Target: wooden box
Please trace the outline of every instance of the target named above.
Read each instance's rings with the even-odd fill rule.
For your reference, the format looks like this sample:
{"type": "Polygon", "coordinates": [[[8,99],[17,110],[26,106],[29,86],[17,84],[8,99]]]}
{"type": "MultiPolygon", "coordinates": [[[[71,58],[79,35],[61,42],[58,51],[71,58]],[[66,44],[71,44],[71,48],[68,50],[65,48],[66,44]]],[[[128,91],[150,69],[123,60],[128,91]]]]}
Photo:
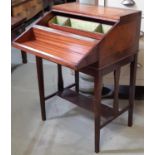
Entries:
{"type": "Polygon", "coordinates": [[[19,1],[15,3],[15,1],[12,5],[12,16],[15,17],[19,17],[26,18],[27,20],[32,18],[33,17],[43,9],[43,5],[41,0],[26,0],[24,1],[19,1]]]}

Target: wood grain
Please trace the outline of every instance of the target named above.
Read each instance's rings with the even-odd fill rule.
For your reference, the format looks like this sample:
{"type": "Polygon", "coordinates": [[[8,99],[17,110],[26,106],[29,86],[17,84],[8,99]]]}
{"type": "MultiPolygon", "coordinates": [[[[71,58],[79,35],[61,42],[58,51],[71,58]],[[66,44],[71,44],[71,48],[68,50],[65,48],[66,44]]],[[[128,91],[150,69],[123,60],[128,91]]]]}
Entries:
{"type": "Polygon", "coordinates": [[[99,53],[99,67],[113,64],[121,60],[138,52],[139,45],[140,27],[141,14],[142,13],[138,12],[131,15],[129,15],[122,18],[122,16],[120,20],[104,37],[100,42],[99,53]]]}
{"type": "Polygon", "coordinates": [[[121,16],[123,16],[131,14],[136,12],[138,11],[127,9],[115,8],[100,6],[89,5],[85,4],[75,3],[67,3],[65,4],[64,4],[53,6],[53,12],[61,12],[65,13],[78,15],[82,16],[86,16],[92,18],[102,19],[102,20],[117,21],[119,20],[121,16]]]}
{"type": "MultiPolygon", "coordinates": [[[[69,34],[68,36],[62,35],[59,30],[58,34],[57,31],[47,33],[47,32],[41,29],[37,28],[33,28],[28,32],[20,38],[13,43],[14,46],[20,48],[20,49],[31,53],[37,55],[35,56],[40,56],[51,61],[55,62],[59,64],[62,64],[66,66],[71,68],[76,69],[81,66],[86,65],[86,63],[82,61],[81,61],[94,47],[97,43],[97,41],[96,40],[82,39],[78,39],[69,34]]],[[[93,59],[95,58],[94,56],[93,59]]],[[[96,61],[98,60],[93,60],[96,61]]]]}
{"type": "Polygon", "coordinates": [[[137,55],[139,46],[138,43],[140,31],[140,26],[141,12],[137,11],[114,8],[101,7],[76,3],[71,3],[69,4],[65,4],[54,6],[52,11],[46,15],[29,30],[22,35],[13,42],[13,46],[31,54],[36,55],[40,97],[42,119],[46,120],[45,101],[56,94],[61,97],[83,108],[94,112],[95,138],[95,152],[98,153],[100,149],[100,129],[109,123],[127,110],[129,111],[128,121],[128,125],[132,127],[134,98],[137,60],[137,55]],[[74,15],[74,18],[84,20],[84,19],[96,22],[100,22],[105,24],[109,23],[113,27],[105,34],[97,37],[92,33],[88,34],[84,31],[78,31],[74,29],[66,29],[63,27],[48,27],[48,21],[55,16],[60,14],[66,17],[70,17],[74,15]],[[54,62],[58,64],[58,91],[46,97],[45,98],[44,91],[42,59],[46,59],[54,62]],[[118,97],[119,79],[120,71],[121,67],[129,63],[131,64],[130,75],[130,92],[129,105],[124,108],[123,110],[119,111],[118,97]],[[100,103],[101,100],[102,76],[114,71],[115,88],[114,106],[113,109],[100,103]],[[94,76],[95,81],[94,96],[93,100],[80,94],[79,91],[79,72],[82,72],[94,76]],[[61,65],[74,69],[76,74],[75,73],[76,92],[63,87],[63,79],[61,65]],[[100,118],[102,116],[106,118],[102,125],[100,118]]]}

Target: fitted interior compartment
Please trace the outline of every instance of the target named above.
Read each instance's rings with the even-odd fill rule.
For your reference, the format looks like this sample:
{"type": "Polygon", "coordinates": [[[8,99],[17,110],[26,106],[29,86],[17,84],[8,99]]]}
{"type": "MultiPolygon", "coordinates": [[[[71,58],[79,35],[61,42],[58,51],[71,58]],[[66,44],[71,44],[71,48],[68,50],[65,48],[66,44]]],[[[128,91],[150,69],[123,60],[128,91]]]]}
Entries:
{"type": "Polygon", "coordinates": [[[68,19],[65,25],[66,26],[76,29],[83,30],[84,31],[95,32],[96,28],[100,25],[98,23],[86,21],[81,20],[77,19],[69,18],[68,19]]]}
{"type": "Polygon", "coordinates": [[[95,32],[101,33],[105,33],[104,34],[108,32],[112,27],[111,25],[103,24],[99,24],[99,25],[95,30],[95,32]]]}
{"type": "Polygon", "coordinates": [[[66,22],[68,19],[67,17],[59,16],[55,16],[50,20],[50,24],[51,23],[59,25],[64,26],[66,22]]]}
{"type": "Polygon", "coordinates": [[[87,21],[79,19],[72,18],[60,16],[55,16],[50,20],[49,20],[48,24],[50,27],[59,26],[63,26],[69,28],[71,28],[79,30],[91,32],[96,33],[102,33],[102,34],[106,33],[110,30],[112,26],[111,25],[103,24],[95,22],[87,21]]]}
{"type": "Polygon", "coordinates": [[[63,15],[60,15],[54,12],[49,12],[51,13],[46,14],[41,20],[36,23],[38,25],[44,26],[45,27],[49,27],[54,29],[61,30],[67,32],[68,32],[82,36],[83,36],[95,39],[100,40],[103,38],[104,34],[108,32],[113,26],[116,23],[114,22],[109,22],[102,20],[88,19],[87,17],[83,17],[79,19],[79,17],[75,16],[71,17],[73,16],[67,14],[63,15]]]}

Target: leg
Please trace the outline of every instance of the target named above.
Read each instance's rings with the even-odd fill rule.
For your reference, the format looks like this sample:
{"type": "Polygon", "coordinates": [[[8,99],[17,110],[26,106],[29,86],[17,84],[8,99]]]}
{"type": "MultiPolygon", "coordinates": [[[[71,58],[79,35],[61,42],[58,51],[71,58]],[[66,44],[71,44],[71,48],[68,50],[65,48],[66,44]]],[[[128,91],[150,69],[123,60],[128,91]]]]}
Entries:
{"type": "Polygon", "coordinates": [[[63,91],[64,87],[63,81],[62,70],[62,66],[58,64],[57,66],[58,68],[58,89],[59,91],[63,91]]]}
{"type": "Polygon", "coordinates": [[[116,68],[118,69],[114,70],[114,101],[113,106],[115,114],[117,114],[117,113],[119,110],[119,84],[120,72],[120,68],[116,68]]]}
{"type": "Polygon", "coordinates": [[[21,51],[22,61],[23,63],[27,63],[27,54],[23,51],[21,51]]]}
{"type": "Polygon", "coordinates": [[[135,61],[131,62],[130,67],[130,79],[129,94],[129,104],[128,119],[128,126],[132,126],[133,122],[133,111],[134,105],[135,91],[135,86],[136,76],[137,62],[137,55],[135,55],[134,60],[135,61]]]}
{"type": "Polygon", "coordinates": [[[75,88],[77,93],[79,93],[79,72],[75,71],[75,84],[76,84],[75,88]]]}
{"type": "Polygon", "coordinates": [[[44,88],[44,84],[43,69],[42,58],[36,56],[36,62],[37,68],[38,82],[39,90],[40,100],[41,112],[43,122],[45,119],[46,121],[46,117],[45,102],[45,97],[44,88]]]}
{"type": "Polygon", "coordinates": [[[100,149],[100,106],[101,102],[100,104],[101,99],[102,85],[102,77],[99,73],[98,76],[97,74],[95,78],[94,81],[95,79],[94,83],[95,81],[94,86],[94,105],[95,121],[95,152],[98,153],[100,149]]]}

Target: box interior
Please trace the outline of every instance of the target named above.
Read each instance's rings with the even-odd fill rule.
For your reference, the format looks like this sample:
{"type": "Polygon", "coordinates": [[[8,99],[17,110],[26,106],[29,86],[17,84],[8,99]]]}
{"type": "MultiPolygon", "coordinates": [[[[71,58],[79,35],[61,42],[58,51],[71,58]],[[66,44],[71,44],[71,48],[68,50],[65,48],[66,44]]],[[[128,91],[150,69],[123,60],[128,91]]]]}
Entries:
{"type": "Polygon", "coordinates": [[[53,18],[49,20],[48,24],[49,26],[53,24],[55,25],[62,26],[75,29],[80,30],[92,32],[98,33],[102,33],[104,34],[108,32],[112,27],[113,26],[105,24],[94,22],[86,21],[79,19],[70,18],[61,16],[53,16],[55,17],[51,17],[53,18]]]}

